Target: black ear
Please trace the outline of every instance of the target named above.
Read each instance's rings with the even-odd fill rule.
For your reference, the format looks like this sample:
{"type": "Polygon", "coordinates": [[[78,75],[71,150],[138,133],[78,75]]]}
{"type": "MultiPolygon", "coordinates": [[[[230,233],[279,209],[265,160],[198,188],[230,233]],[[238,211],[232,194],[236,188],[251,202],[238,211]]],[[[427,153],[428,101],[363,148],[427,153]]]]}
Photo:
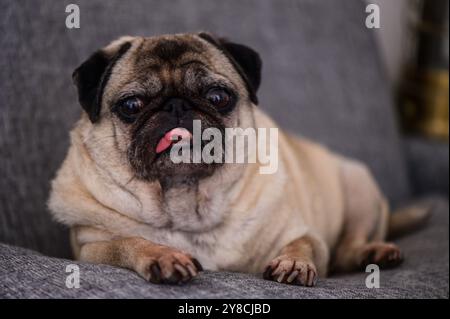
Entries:
{"type": "Polygon", "coordinates": [[[78,90],[78,98],[81,105],[84,110],[88,115],[92,123],[94,123],[98,121],[100,114],[103,92],[115,63],[120,59],[131,46],[131,43],[127,42],[120,46],[116,53],[108,54],[102,50],[96,52],[87,60],[83,63],[73,72],[72,77],[75,84],[78,90]]]}
{"type": "Polygon", "coordinates": [[[254,50],[244,45],[231,42],[223,38],[216,38],[210,34],[202,32],[198,36],[214,45],[226,55],[243,79],[247,87],[252,102],[256,104],[258,103],[256,93],[261,82],[261,77],[262,61],[258,53],[254,50]]]}

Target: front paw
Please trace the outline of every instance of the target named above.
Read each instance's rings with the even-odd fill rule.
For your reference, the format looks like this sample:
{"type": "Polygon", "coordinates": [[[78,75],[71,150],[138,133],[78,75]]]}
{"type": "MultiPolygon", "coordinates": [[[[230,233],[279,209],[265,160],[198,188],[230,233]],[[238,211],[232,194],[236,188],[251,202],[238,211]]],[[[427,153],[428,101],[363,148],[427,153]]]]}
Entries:
{"type": "Polygon", "coordinates": [[[310,287],[316,284],[318,277],[316,268],[313,262],[300,257],[295,257],[286,255],[282,255],[272,260],[266,269],[263,275],[264,279],[276,281],[282,283],[293,284],[310,287]]]}
{"type": "Polygon", "coordinates": [[[202,271],[203,269],[200,263],[194,258],[188,254],[172,248],[165,247],[143,255],[138,258],[137,268],[137,272],[148,281],[159,284],[178,284],[187,282],[197,276],[198,272],[202,271]]]}

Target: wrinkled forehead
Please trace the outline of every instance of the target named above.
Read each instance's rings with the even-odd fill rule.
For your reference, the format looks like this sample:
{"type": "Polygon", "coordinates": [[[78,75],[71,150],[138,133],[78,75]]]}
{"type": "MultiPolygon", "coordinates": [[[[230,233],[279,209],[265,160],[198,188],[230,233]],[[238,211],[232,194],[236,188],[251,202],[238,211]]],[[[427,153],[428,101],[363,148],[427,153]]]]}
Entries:
{"type": "Polygon", "coordinates": [[[149,64],[162,65],[170,65],[175,66],[181,63],[186,62],[190,59],[195,58],[205,59],[206,63],[210,54],[208,50],[210,49],[209,45],[197,37],[190,35],[170,35],[172,36],[167,36],[144,38],[141,41],[136,50],[136,63],[141,66],[145,66],[149,64]]]}
{"type": "Polygon", "coordinates": [[[193,35],[177,35],[152,38],[141,38],[135,41],[130,51],[117,66],[110,86],[116,94],[131,92],[142,93],[149,95],[158,94],[161,90],[181,86],[193,89],[215,84],[228,86],[236,89],[236,85],[240,79],[231,64],[223,54],[213,46],[193,35]]]}

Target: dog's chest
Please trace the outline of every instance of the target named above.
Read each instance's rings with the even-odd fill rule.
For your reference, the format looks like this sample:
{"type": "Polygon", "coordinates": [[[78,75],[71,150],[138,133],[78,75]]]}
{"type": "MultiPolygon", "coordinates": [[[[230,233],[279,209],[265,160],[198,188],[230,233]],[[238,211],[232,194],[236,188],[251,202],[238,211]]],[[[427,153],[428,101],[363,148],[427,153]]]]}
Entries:
{"type": "Polygon", "coordinates": [[[204,232],[216,227],[222,220],[225,212],[227,211],[226,198],[225,194],[218,193],[212,194],[206,189],[201,188],[197,185],[191,185],[189,186],[174,188],[162,192],[161,197],[161,213],[168,217],[168,227],[176,231],[197,232],[204,232]]]}
{"type": "MultiPolygon", "coordinates": [[[[211,270],[224,269],[248,270],[246,265],[255,257],[250,255],[246,248],[251,232],[252,224],[258,220],[252,217],[252,221],[239,220],[228,220],[229,216],[233,215],[232,208],[228,202],[226,194],[219,192],[212,194],[202,188],[190,187],[174,189],[161,193],[160,202],[161,206],[159,211],[154,211],[154,203],[149,205],[148,210],[149,214],[153,214],[156,220],[166,220],[166,224],[162,227],[153,227],[147,223],[144,227],[136,227],[137,235],[157,243],[177,248],[193,255],[198,258],[204,267],[211,270]]],[[[147,207],[142,205],[144,215],[147,207]]],[[[146,216],[146,220],[151,220],[151,216],[146,216]]]]}

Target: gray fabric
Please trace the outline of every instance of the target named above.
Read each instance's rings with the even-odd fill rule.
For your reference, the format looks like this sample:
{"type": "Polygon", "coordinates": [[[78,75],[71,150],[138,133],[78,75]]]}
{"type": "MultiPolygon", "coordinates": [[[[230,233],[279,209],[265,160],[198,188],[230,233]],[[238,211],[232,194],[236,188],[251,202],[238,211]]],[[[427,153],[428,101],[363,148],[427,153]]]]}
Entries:
{"type": "Polygon", "coordinates": [[[432,219],[427,227],[398,241],[407,259],[399,268],[382,271],[380,277],[380,289],[368,289],[365,285],[366,272],[333,277],[320,280],[317,287],[309,288],[280,284],[263,280],[261,276],[238,273],[212,272],[204,272],[191,283],[181,286],[154,285],[146,282],[131,271],[103,265],[80,264],[80,289],[69,289],[65,287],[66,273],[66,266],[74,262],[42,256],[27,250],[0,244],[0,298],[303,298],[449,298],[449,258],[448,199],[436,199],[436,204],[432,219]]]}
{"type": "Polygon", "coordinates": [[[440,194],[448,197],[449,193],[449,146],[448,142],[440,142],[417,138],[409,138],[406,142],[406,152],[409,172],[413,193],[417,196],[425,194],[434,193],[440,194]]]}
{"type": "Polygon", "coordinates": [[[133,1],[76,1],[81,10],[81,29],[65,29],[65,5],[74,1],[24,1],[2,0],[0,4],[0,70],[0,98],[2,102],[0,116],[0,150],[1,154],[0,183],[0,241],[36,249],[49,255],[68,256],[67,234],[62,227],[51,223],[45,205],[50,180],[63,159],[68,145],[68,132],[80,112],[74,87],[71,82],[71,72],[92,52],[120,35],[149,35],[190,31],[207,30],[251,46],[261,53],[264,64],[260,98],[262,107],[275,117],[284,127],[322,142],[343,153],[363,160],[371,166],[384,191],[396,202],[406,198],[409,192],[404,163],[387,85],[379,66],[373,34],[363,26],[365,14],[363,3],[357,0],[340,1],[326,0],[258,0],[226,1],[217,0],[133,1]]]}

